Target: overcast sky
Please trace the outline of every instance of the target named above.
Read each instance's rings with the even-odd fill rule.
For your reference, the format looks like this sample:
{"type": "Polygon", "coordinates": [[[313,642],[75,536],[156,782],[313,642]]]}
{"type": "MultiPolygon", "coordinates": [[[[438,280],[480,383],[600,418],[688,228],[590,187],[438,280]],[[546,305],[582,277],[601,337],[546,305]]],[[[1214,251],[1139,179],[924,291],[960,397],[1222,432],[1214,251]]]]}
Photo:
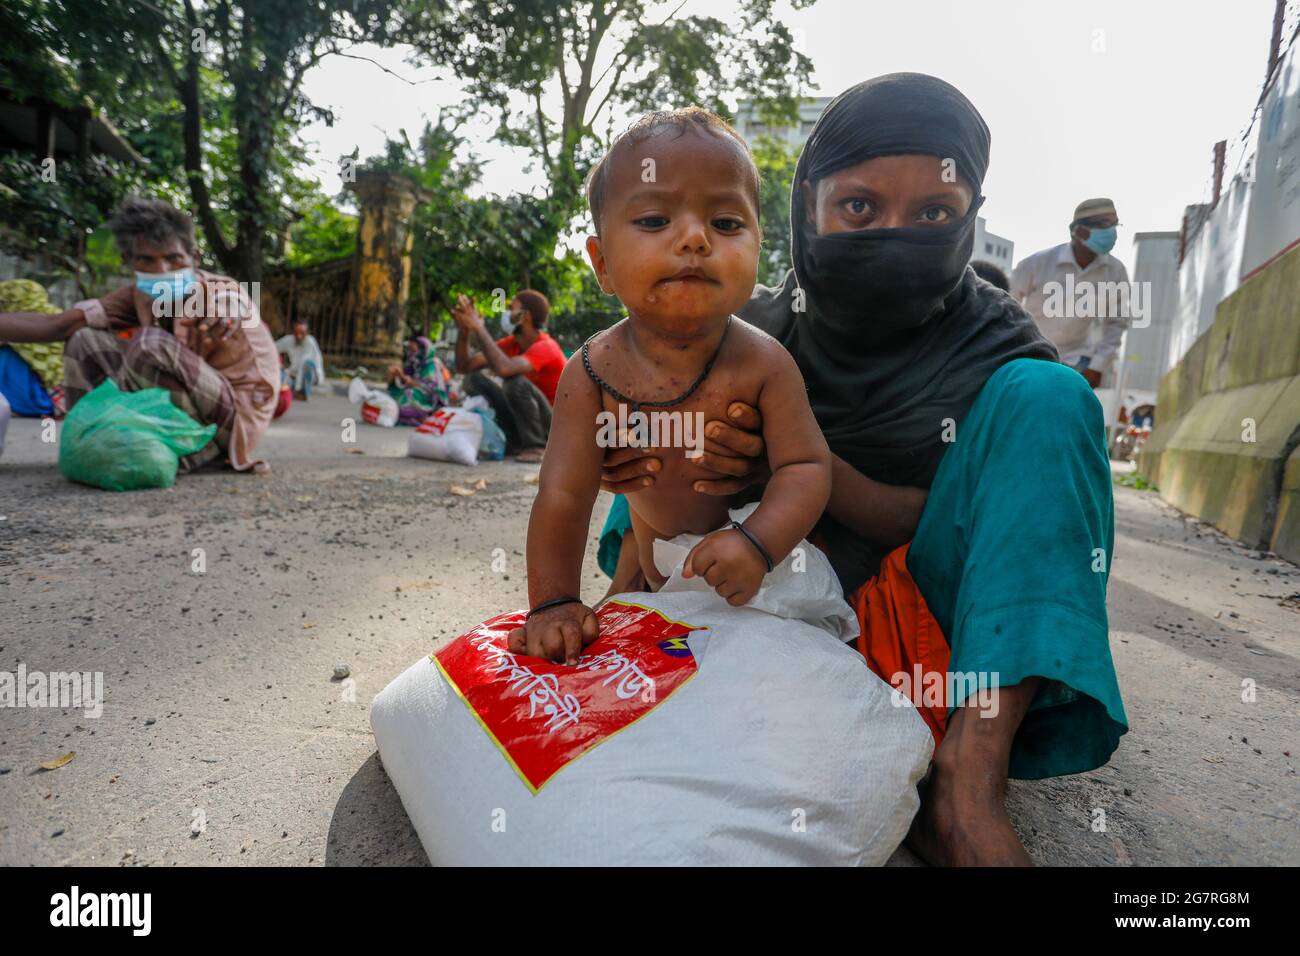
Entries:
{"type": "MultiPolygon", "coordinates": [[[[992,160],[984,186],[988,229],[1015,241],[1015,261],[1064,239],[1075,203],[1091,196],[1114,198],[1123,224],[1117,254],[1132,267],[1131,235],[1139,231],[1178,230],[1184,205],[1209,198],[1213,143],[1237,137],[1250,117],[1264,79],[1274,0],[1099,0],[1069,3],[1058,0],[910,0],[884,3],[861,0],[821,0],[809,10],[781,13],[815,64],[813,95],[833,95],[870,76],[904,70],[932,73],[954,84],[972,100],[992,130],[992,160]]],[[[322,62],[304,81],[306,95],[338,113],[334,128],[316,124],[307,129],[313,170],[329,192],[338,189],[337,157],[360,145],[362,158],[379,151],[386,135],[405,127],[413,137],[440,105],[460,101],[459,86],[440,79],[437,68],[418,69],[405,63],[403,50],[366,49],[362,51],[416,85],[390,75],[371,63],[334,57],[322,62]]],[[[486,118],[471,130],[474,151],[489,161],[485,174],[485,191],[541,190],[544,177],[525,171],[526,155],[488,142],[491,124],[486,118]]],[[[705,14],[735,19],[732,0],[688,0],[680,15],[705,14]]]]}

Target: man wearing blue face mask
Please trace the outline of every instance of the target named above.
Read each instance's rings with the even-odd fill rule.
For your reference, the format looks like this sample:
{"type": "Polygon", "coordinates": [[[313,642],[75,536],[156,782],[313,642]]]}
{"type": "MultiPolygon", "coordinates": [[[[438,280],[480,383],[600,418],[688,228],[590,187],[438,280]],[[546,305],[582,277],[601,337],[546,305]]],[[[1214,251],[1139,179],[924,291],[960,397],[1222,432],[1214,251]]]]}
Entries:
{"type": "Polygon", "coordinates": [[[216,425],[217,431],[209,445],[180,459],[181,474],[224,460],[235,470],[264,472],[270,467],[252,454],[273,417],[280,386],[280,363],[273,337],[261,320],[251,287],[201,269],[192,217],[161,200],[133,197],[122,203],[108,223],[124,262],[135,274],[133,282],[97,299],[82,300],[60,314],[0,313],[0,340],[20,342],[64,341],[64,388],[68,409],[107,378],[125,392],[157,387],[167,389],[174,404],[199,423],[216,425]]]}
{"type": "Polygon", "coordinates": [[[1119,221],[1113,201],[1099,197],[1079,204],[1069,225],[1070,241],[1026,257],[1013,271],[1010,294],[1031,314],[1043,335],[1057,347],[1062,363],[1077,369],[1095,389],[1117,354],[1130,312],[1130,289],[1126,267],[1110,253],[1116,242],[1119,221]]]}

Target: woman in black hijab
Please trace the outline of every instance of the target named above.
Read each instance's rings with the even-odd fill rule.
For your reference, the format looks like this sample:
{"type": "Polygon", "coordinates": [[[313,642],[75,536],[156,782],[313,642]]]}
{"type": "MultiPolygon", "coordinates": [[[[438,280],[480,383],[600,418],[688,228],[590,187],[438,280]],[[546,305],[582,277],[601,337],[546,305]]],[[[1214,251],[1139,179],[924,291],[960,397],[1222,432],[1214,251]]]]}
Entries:
{"type": "MultiPolygon", "coordinates": [[[[968,268],[990,144],[989,131],[973,105],[954,87],[933,77],[901,72],[866,81],[841,94],[824,110],[799,159],[791,201],[792,269],[777,289],[758,288],[741,316],[783,341],[801,367],[815,414],[834,455],[832,497],[818,532],[863,627],[858,646],[875,672],[913,698],[939,744],[911,841],[920,854],[937,863],[1028,863],[1003,805],[1007,775],[1034,778],[1081,772],[1105,764],[1127,726],[1109,649],[1104,592],[1113,539],[1113,507],[1101,409],[1083,377],[1058,363],[1055,351],[1020,307],[968,268]]],[[[761,467],[757,412],[738,403],[707,450],[704,464],[727,476],[706,490],[729,494],[752,481],[761,467]]],[[[608,458],[605,487],[616,491],[648,476],[650,459],[608,458]]],[[[618,520],[613,509],[602,540],[602,557],[617,553],[618,520]]],[[[619,590],[635,584],[614,576],[619,590]]]]}

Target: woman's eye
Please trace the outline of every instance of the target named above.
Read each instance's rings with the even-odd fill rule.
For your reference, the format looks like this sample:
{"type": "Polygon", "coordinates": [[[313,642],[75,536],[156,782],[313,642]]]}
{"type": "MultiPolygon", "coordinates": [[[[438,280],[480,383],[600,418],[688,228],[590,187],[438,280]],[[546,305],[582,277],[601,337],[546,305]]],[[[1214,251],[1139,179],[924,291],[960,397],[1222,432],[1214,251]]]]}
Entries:
{"type": "Polygon", "coordinates": [[[646,216],[634,220],[634,224],[640,226],[647,228],[660,228],[668,224],[668,217],[658,216],[646,216]]]}
{"type": "Polygon", "coordinates": [[[869,201],[859,198],[847,200],[844,205],[851,215],[857,216],[861,216],[871,211],[871,205],[869,201]]]}
{"type": "Polygon", "coordinates": [[[726,233],[730,233],[735,232],[743,228],[743,223],[736,219],[726,217],[713,220],[713,226],[720,231],[726,233]]]}
{"type": "Polygon", "coordinates": [[[921,221],[927,224],[941,224],[947,222],[951,217],[953,213],[945,207],[939,206],[933,206],[925,208],[921,215],[921,221]]]}

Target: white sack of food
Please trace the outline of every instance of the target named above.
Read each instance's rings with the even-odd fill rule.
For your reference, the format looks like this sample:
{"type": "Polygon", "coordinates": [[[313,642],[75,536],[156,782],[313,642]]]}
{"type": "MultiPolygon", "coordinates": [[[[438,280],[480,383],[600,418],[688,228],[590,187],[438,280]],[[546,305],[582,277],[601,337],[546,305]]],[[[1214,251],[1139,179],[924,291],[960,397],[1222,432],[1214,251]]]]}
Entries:
{"type": "Polygon", "coordinates": [[[370,388],[361,378],[353,378],[349,384],[348,397],[353,404],[361,404],[361,419],[367,423],[387,427],[395,427],[400,411],[397,401],[385,392],[378,389],[370,388]]]}
{"type": "Polygon", "coordinates": [[[413,431],[408,440],[408,456],[471,465],[476,464],[483,435],[483,418],[472,411],[450,406],[438,409],[413,431]]]}
{"type": "MultiPolygon", "coordinates": [[[[712,592],[680,577],[680,558],[695,539],[676,538],[678,569],[660,592],[619,595],[617,601],[655,609],[671,620],[700,628],[687,638],[698,670],[642,717],[568,762],[534,792],[439,666],[425,657],[391,682],[372,702],[371,720],[382,761],[432,862],[438,865],[880,865],[900,844],[919,805],[916,787],[933,753],[932,736],[912,704],[869,671],[862,657],[842,641],[857,631],[825,556],[807,542],[770,575],[753,606],[733,608],[712,592]]],[[[500,704],[517,703],[525,717],[538,701],[507,695],[506,680],[538,659],[511,656],[496,649],[502,663],[500,704]]],[[[497,693],[495,683],[477,689],[497,693]]]]}

